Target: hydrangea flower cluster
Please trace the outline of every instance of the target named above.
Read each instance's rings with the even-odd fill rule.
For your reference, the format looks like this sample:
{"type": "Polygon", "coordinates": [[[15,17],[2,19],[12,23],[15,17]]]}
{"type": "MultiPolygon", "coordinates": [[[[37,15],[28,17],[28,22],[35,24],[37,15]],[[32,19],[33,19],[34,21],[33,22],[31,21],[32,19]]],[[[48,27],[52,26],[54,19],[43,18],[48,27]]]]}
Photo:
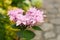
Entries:
{"type": "Polygon", "coordinates": [[[43,11],[37,9],[33,7],[29,9],[25,14],[26,15],[23,15],[24,11],[24,10],[18,8],[13,10],[9,10],[8,13],[9,16],[11,21],[17,22],[16,23],[17,26],[22,24],[27,25],[33,26],[37,23],[41,23],[44,22],[44,18],[43,11]]]}

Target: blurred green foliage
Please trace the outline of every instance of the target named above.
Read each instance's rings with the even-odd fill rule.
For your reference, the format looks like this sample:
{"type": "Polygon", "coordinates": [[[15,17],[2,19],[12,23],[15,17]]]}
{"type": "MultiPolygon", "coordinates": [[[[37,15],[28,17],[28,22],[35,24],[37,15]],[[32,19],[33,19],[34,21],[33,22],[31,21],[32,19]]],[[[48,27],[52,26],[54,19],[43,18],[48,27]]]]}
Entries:
{"type": "MultiPolygon", "coordinates": [[[[14,8],[18,8],[16,7],[24,9],[26,12],[30,7],[34,6],[38,8],[41,8],[42,6],[42,0],[0,0],[0,40],[18,40],[22,38],[22,40],[31,40],[35,35],[32,31],[28,30],[22,30],[26,28],[27,27],[23,27],[17,26],[12,22],[10,21],[8,16],[7,15],[7,11],[13,9],[14,8]],[[18,36],[18,37],[17,38],[17,36],[18,36]]],[[[33,27],[33,29],[38,30],[42,30],[38,27],[33,27]]],[[[23,24],[23,26],[24,26],[24,25],[23,24]]]]}
{"type": "Polygon", "coordinates": [[[31,0],[32,5],[38,8],[42,8],[42,1],[44,0],[31,0]]]}

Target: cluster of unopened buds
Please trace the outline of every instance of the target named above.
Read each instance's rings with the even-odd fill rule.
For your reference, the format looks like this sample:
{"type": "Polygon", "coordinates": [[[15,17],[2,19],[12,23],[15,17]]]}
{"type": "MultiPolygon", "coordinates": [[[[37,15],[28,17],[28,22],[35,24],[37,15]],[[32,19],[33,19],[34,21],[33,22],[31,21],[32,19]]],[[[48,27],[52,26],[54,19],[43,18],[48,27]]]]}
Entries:
{"type": "Polygon", "coordinates": [[[22,24],[25,25],[33,26],[37,24],[37,23],[41,23],[44,22],[44,17],[46,17],[43,13],[43,11],[41,10],[36,9],[35,7],[31,7],[28,11],[24,12],[25,11],[19,8],[11,10],[8,11],[8,14],[10,18],[10,20],[15,22],[16,24],[16,26],[18,26],[22,24]],[[22,14],[26,13],[25,14],[25,15],[22,14]]]}

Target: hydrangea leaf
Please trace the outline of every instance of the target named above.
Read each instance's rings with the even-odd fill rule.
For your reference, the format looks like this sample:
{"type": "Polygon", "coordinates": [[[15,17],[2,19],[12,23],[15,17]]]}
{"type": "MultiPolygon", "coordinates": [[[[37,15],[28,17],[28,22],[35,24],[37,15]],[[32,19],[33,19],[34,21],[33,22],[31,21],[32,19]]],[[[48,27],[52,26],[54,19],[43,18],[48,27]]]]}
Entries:
{"type": "Polygon", "coordinates": [[[18,33],[21,33],[19,34],[21,38],[25,38],[27,40],[32,40],[30,39],[34,38],[35,35],[32,31],[28,30],[22,30],[18,33]]]}
{"type": "Polygon", "coordinates": [[[38,26],[33,26],[32,28],[35,30],[43,30],[38,26]]]}

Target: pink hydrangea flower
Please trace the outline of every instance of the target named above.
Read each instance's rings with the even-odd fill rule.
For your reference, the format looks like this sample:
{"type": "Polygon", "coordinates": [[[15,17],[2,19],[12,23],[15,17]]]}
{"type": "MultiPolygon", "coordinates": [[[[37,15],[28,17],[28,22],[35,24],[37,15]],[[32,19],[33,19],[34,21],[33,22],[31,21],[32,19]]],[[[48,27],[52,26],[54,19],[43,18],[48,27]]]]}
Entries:
{"type": "Polygon", "coordinates": [[[16,16],[20,14],[23,14],[24,10],[20,9],[16,8],[18,9],[13,10],[9,10],[8,13],[9,16],[11,21],[14,20],[16,20],[16,16]]]}
{"type": "Polygon", "coordinates": [[[8,15],[9,15],[11,21],[15,21],[17,26],[22,24],[32,26],[36,25],[35,24],[40,22],[40,23],[44,22],[44,16],[46,15],[43,15],[43,11],[37,9],[32,7],[33,8],[31,8],[27,11],[25,15],[23,15],[24,10],[20,9],[12,10],[8,11],[8,15]]]}

